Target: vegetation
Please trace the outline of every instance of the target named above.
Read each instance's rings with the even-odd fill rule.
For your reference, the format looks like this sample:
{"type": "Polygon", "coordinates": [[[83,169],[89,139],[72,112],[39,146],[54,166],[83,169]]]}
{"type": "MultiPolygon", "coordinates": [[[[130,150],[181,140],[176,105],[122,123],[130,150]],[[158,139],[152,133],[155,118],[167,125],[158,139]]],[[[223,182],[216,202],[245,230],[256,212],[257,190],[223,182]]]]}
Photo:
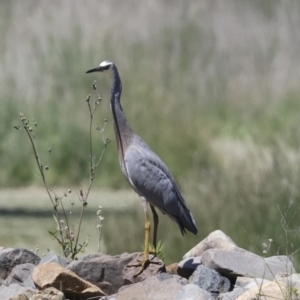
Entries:
{"type": "MultiPolygon", "coordinates": [[[[94,78],[83,73],[106,58],[115,61],[119,68],[123,82],[122,102],[127,117],[132,127],[166,163],[180,184],[186,199],[195,217],[199,230],[198,236],[181,237],[175,224],[165,217],[161,217],[159,236],[165,243],[166,260],[178,260],[183,253],[213,230],[220,229],[232,237],[235,242],[242,247],[262,253],[264,240],[273,239],[269,254],[292,253],[300,248],[298,224],[300,193],[300,142],[299,33],[294,29],[300,26],[300,3],[296,1],[218,1],[214,2],[180,1],[175,5],[157,0],[142,4],[108,1],[72,2],[72,9],[69,1],[53,2],[38,2],[33,0],[20,3],[12,1],[0,3],[0,34],[1,99],[0,120],[0,187],[23,186],[40,183],[29,144],[13,128],[20,110],[30,119],[34,117],[43,135],[40,139],[40,153],[46,153],[49,147],[53,149],[50,159],[49,185],[80,185],[88,179],[89,167],[86,163],[89,146],[88,114],[81,108],[88,88],[94,78]],[[288,223],[289,229],[282,222],[282,215],[288,223]]],[[[136,239],[143,239],[143,215],[136,196],[135,205],[122,210],[109,211],[102,203],[105,220],[102,231],[108,254],[140,250],[136,239]]],[[[128,187],[119,169],[115,145],[111,145],[102,162],[103,172],[94,183],[100,188],[120,189],[128,187]]],[[[102,107],[97,113],[98,120],[108,119],[107,135],[115,144],[108,101],[109,97],[109,81],[99,75],[98,84],[103,100],[102,107]]],[[[93,139],[99,140],[99,150],[102,142],[95,129],[93,139]]]]}

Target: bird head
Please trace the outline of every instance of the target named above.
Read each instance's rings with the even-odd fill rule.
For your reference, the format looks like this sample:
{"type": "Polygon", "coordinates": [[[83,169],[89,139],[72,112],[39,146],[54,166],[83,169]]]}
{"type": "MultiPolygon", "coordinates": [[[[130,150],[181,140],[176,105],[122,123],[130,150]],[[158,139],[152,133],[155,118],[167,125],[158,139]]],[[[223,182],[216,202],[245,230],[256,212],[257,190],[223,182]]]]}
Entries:
{"type": "Polygon", "coordinates": [[[85,73],[100,72],[110,72],[112,68],[113,64],[114,66],[113,62],[106,60],[102,62],[101,62],[99,66],[95,68],[89,70],[85,73]]]}

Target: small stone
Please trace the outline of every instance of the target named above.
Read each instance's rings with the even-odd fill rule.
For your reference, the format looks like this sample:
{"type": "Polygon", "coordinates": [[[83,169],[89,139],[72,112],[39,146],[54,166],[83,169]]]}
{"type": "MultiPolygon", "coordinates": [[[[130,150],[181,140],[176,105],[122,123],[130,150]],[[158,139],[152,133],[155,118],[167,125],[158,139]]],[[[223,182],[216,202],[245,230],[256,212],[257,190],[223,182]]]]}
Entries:
{"type": "Polygon", "coordinates": [[[197,268],[190,278],[189,283],[195,284],[197,285],[202,289],[208,292],[215,297],[216,297],[221,293],[229,292],[231,287],[231,285],[229,279],[220,275],[217,271],[207,268],[201,265],[197,267],[197,268]]]}
{"type": "Polygon", "coordinates": [[[174,263],[169,265],[166,267],[166,272],[170,274],[174,274],[178,275],[177,271],[178,267],[178,263],[174,263]]]}
{"type": "Polygon", "coordinates": [[[143,260],[144,256],[144,253],[141,253],[131,261],[125,267],[123,271],[123,277],[124,283],[125,285],[139,282],[144,280],[151,276],[156,275],[163,272],[166,272],[165,266],[162,260],[159,259],[159,258],[152,255],[149,255],[149,259],[155,263],[150,263],[142,273],[137,276],[134,275],[139,271],[141,267],[139,266],[135,267],[139,262],[143,260]]]}
{"type": "Polygon", "coordinates": [[[52,300],[65,300],[64,294],[58,290],[52,287],[51,287],[41,291],[28,291],[24,293],[18,295],[10,299],[11,300],[39,300],[43,299],[52,300]]]}
{"type": "Polygon", "coordinates": [[[197,257],[202,255],[206,250],[211,249],[221,249],[232,250],[236,248],[237,248],[237,246],[232,240],[232,239],[223,232],[220,230],[216,230],[211,233],[203,240],[198,244],[186,253],[183,257],[183,259],[191,257],[197,257]]]}

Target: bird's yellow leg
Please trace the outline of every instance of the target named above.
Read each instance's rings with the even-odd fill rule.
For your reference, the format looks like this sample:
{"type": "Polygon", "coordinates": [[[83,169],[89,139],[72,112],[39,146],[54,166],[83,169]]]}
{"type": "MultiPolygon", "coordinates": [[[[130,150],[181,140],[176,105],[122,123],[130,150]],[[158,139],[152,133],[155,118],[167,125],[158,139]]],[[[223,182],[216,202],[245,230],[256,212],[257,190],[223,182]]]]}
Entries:
{"type": "Polygon", "coordinates": [[[159,220],[158,215],[154,207],[150,204],[151,211],[152,211],[154,227],[153,234],[153,249],[151,249],[150,253],[156,255],[157,253],[157,231],[159,220]]]}
{"type": "MultiPolygon", "coordinates": [[[[143,198],[142,200],[144,208],[145,220],[145,231],[144,250],[144,258],[143,260],[138,262],[138,264],[132,265],[128,265],[128,267],[141,267],[140,270],[133,276],[135,277],[141,274],[147,267],[150,263],[159,264],[159,262],[154,262],[150,261],[149,256],[149,251],[150,231],[150,220],[148,210],[148,204],[146,200],[146,199],[143,198]]],[[[156,212],[155,213],[157,216],[156,212]]]]}

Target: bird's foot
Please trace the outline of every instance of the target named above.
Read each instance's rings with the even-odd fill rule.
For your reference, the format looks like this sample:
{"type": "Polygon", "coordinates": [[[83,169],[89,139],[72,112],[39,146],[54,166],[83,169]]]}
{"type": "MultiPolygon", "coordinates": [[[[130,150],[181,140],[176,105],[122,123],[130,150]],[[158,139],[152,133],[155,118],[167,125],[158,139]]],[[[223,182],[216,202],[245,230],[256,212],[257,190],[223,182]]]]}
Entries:
{"type": "Polygon", "coordinates": [[[149,259],[149,256],[144,258],[143,260],[137,260],[137,263],[135,264],[129,265],[126,267],[140,267],[139,271],[135,274],[132,276],[136,277],[142,273],[149,265],[150,264],[156,264],[160,265],[162,263],[157,261],[152,261],[153,257],[154,259],[155,255],[153,255],[152,259],[149,259]]]}

